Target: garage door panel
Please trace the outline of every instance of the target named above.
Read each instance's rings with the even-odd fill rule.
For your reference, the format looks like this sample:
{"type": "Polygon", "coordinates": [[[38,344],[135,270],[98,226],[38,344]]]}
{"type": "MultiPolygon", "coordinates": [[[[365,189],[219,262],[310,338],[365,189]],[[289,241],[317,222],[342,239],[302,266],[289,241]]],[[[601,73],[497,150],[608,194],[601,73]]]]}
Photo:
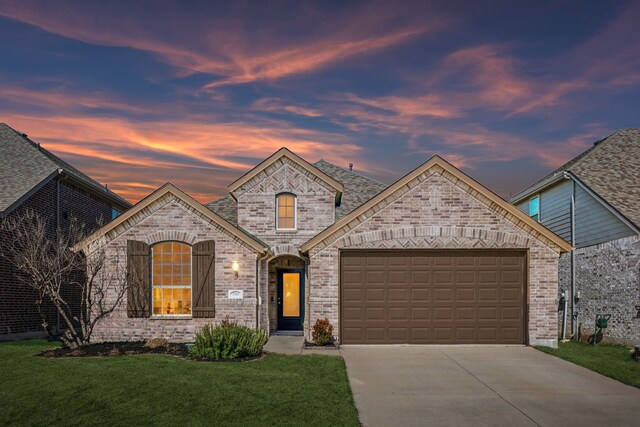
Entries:
{"type": "Polygon", "coordinates": [[[453,289],[449,288],[445,288],[439,287],[434,289],[433,293],[434,297],[434,301],[437,303],[448,302],[452,302],[453,300],[453,289]]]}
{"type": "Polygon", "coordinates": [[[494,251],[433,251],[405,250],[399,251],[377,251],[347,252],[342,256],[341,285],[341,321],[343,343],[381,344],[386,343],[454,344],[487,343],[524,343],[525,254],[494,251]]]}
{"type": "Polygon", "coordinates": [[[393,302],[409,302],[409,289],[405,288],[395,289],[392,288],[388,289],[388,301],[393,302]]]}
{"type": "Polygon", "coordinates": [[[430,300],[430,290],[426,288],[413,288],[410,290],[411,294],[411,301],[415,303],[422,302],[429,302],[430,300]]]}
{"type": "Polygon", "coordinates": [[[475,307],[458,307],[460,306],[456,307],[456,319],[459,320],[465,321],[466,320],[475,320],[476,314],[475,316],[476,311],[475,307]]]}
{"type": "Polygon", "coordinates": [[[370,289],[366,289],[366,301],[367,303],[376,302],[384,302],[386,297],[385,294],[385,289],[383,288],[368,288],[370,289]]]}
{"type": "MultiPolygon", "coordinates": [[[[414,321],[421,321],[430,319],[430,308],[426,307],[411,307],[410,311],[411,315],[411,320],[414,321]]],[[[425,322],[421,322],[419,323],[423,323],[425,322]]]]}

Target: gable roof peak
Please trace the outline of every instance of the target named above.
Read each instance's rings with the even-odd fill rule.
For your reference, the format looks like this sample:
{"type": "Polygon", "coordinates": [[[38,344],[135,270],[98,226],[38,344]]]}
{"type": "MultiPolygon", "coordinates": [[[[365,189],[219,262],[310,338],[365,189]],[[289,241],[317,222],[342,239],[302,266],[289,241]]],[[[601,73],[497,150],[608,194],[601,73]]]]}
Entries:
{"type": "Polygon", "coordinates": [[[492,202],[499,206],[502,211],[516,220],[516,224],[532,235],[541,236],[560,252],[567,252],[571,249],[571,245],[517,208],[503,199],[495,193],[470,177],[438,155],[434,155],[428,160],[410,172],[350,213],[301,245],[300,249],[304,254],[321,243],[350,223],[396,192],[433,168],[440,168],[443,173],[448,173],[492,202]]]}
{"type": "Polygon", "coordinates": [[[89,247],[95,242],[104,237],[122,224],[126,222],[152,204],[164,196],[170,194],[184,202],[196,211],[213,222],[217,224],[228,233],[242,241],[258,253],[266,253],[270,250],[264,243],[260,241],[254,236],[235,226],[181,190],[171,182],[167,182],[137,203],[130,209],[102,227],[74,246],[72,250],[79,251],[84,250],[89,247]]]}
{"type": "Polygon", "coordinates": [[[228,190],[234,199],[237,199],[237,190],[261,172],[277,161],[284,157],[311,173],[331,187],[335,189],[336,193],[336,200],[340,200],[344,187],[342,183],[336,180],[296,154],[286,147],[281,147],[280,149],[254,167],[228,186],[228,190]]]}

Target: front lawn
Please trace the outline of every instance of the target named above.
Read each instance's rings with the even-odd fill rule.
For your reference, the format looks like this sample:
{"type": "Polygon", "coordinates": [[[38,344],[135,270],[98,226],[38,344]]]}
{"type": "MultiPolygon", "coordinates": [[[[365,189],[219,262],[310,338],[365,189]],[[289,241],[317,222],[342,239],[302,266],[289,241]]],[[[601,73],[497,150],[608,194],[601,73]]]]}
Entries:
{"type": "Polygon", "coordinates": [[[75,358],[40,358],[33,355],[53,345],[42,340],[0,343],[0,425],[273,425],[358,425],[358,418],[349,386],[343,358],[327,356],[289,356],[268,354],[263,360],[238,363],[213,363],[192,361],[164,355],[75,358]]]}
{"type": "Polygon", "coordinates": [[[595,346],[575,341],[571,341],[566,343],[559,343],[559,349],[554,349],[547,347],[536,347],[537,349],[582,366],[619,381],[632,386],[640,388],[640,362],[635,362],[630,356],[630,352],[629,348],[622,346],[599,344],[595,346]]]}

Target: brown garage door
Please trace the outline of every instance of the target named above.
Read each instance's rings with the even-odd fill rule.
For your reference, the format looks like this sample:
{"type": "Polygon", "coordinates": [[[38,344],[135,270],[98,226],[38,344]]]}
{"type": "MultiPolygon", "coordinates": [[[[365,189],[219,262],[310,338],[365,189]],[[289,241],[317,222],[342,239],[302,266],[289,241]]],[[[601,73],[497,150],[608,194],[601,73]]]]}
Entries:
{"type": "Polygon", "coordinates": [[[500,251],[438,251],[399,250],[395,251],[341,251],[341,341],[345,344],[411,343],[416,344],[459,344],[482,343],[520,344],[525,342],[525,253],[500,251]]]}

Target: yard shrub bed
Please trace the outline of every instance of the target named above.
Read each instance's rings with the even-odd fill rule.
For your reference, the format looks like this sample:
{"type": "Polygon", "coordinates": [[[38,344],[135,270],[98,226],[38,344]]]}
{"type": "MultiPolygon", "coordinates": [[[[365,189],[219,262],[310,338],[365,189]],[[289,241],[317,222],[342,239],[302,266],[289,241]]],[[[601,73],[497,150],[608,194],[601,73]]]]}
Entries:
{"type": "Polygon", "coordinates": [[[196,333],[195,343],[189,350],[190,356],[200,359],[227,360],[247,358],[254,358],[261,355],[268,338],[265,331],[261,329],[257,330],[226,321],[218,325],[205,325],[200,331],[196,333]]]}

